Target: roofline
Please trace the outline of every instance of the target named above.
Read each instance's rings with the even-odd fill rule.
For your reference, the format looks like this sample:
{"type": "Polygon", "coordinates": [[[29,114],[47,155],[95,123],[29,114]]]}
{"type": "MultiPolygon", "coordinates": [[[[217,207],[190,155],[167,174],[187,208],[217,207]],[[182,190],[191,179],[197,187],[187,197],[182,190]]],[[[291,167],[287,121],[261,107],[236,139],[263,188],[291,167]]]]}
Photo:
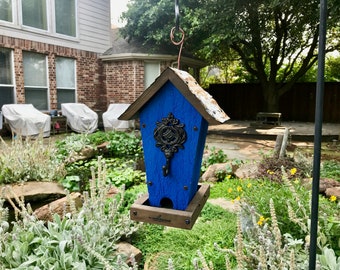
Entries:
{"type": "MultiPolygon", "coordinates": [[[[112,61],[133,60],[151,60],[166,61],[170,61],[177,62],[177,55],[159,54],[153,54],[133,53],[119,53],[121,54],[101,55],[100,58],[103,61],[112,61]]],[[[200,67],[204,67],[207,65],[204,61],[182,56],[181,58],[182,62],[190,65],[200,67]]]]}
{"type": "Polygon", "coordinates": [[[127,110],[118,117],[119,120],[129,120],[137,118],[139,114],[139,110],[168,82],[171,82],[177,89],[187,100],[201,115],[210,124],[214,125],[223,123],[230,118],[225,113],[218,105],[211,95],[202,89],[192,76],[188,73],[177,69],[168,67],[162,73],[127,109],[127,110]],[[210,108],[205,107],[204,103],[211,104],[210,108]]]}

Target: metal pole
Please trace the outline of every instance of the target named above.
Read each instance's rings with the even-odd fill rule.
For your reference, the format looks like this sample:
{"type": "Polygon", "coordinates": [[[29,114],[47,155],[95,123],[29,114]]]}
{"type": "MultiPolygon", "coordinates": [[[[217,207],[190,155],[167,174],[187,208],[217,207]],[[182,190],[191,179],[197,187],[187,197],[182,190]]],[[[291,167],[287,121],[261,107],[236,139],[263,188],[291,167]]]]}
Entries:
{"type": "Polygon", "coordinates": [[[315,118],[315,127],[314,148],[313,171],[312,199],[311,208],[311,222],[310,237],[309,270],[315,270],[316,265],[317,241],[318,219],[319,193],[320,171],[321,152],[322,132],[323,107],[324,85],[325,54],[326,33],[327,9],[327,0],[320,0],[320,15],[319,38],[318,67],[317,84],[316,95],[315,118]]]}
{"type": "Polygon", "coordinates": [[[175,23],[176,31],[179,31],[179,19],[180,15],[179,8],[179,0],[175,0],[175,23]]]}

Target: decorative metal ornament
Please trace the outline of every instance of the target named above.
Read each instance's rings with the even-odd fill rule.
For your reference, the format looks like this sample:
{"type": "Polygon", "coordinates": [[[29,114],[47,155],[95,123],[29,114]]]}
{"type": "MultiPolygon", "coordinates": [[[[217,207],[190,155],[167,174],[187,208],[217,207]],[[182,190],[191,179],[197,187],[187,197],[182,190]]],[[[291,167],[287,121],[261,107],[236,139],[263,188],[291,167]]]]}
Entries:
{"type": "Polygon", "coordinates": [[[170,166],[170,160],[173,156],[176,151],[177,153],[179,148],[183,149],[184,148],[183,144],[185,143],[187,136],[186,132],[184,128],[184,124],[174,117],[174,115],[170,112],[167,118],[162,118],[162,121],[156,123],[157,126],[154,131],[154,137],[156,141],[156,147],[159,147],[164,154],[166,159],[166,165],[162,166],[163,176],[167,176],[169,174],[170,166]]]}

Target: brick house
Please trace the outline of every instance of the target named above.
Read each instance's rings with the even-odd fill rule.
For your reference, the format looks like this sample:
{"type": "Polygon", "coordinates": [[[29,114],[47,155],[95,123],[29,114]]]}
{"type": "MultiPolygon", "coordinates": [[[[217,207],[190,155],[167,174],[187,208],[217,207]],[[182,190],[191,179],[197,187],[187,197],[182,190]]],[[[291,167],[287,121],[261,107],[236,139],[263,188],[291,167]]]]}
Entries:
{"type": "Polygon", "coordinates": [[[30,103],[43,112],[53,109],[60,109],[60,104],[66,102],[78,102],[87,104],[91,108],[106,108],[105,90],[103,83],[103,67],[99,55],[105,52],[111,45],[110,26],[110,0],[98,1],[76,0],[46,0],[42,1],[30,0],[19,1],[13,0],[0,0],[0,109],[3,104],[14,103],[30,103]]]}
{"type": "MultiPolygon", "coordinates": [[[[97,1],[79,0],[0,0],[0,109],[3,104],[24,103],[31,103],[38,109],[45,112],[56,109],[60,109],[61,103],[74,102],[84,103],[94,110],[105,111],[110,103],[131,103],[142,93],[145,88],[164,68],[173,64],[177,59],[177,55],[161,52],[147,53],[140,44],[128,44],[123,38],[117,38],[117,30],[113,31],[115,37],[113,41],[110,20],[110,0],[97,1]]],[[[183,56],[183,67],[190,66],[195,73],[205,63],[183,56]]]]}
{"type": "MultiPolygon", "coordinates": [[[[173,45],[173,49],[155,48],[146,47],[142,44],[135,41],[128,41],[119,35],[119,29],[112,29],[112,36],[113,46],[109,49],[100,57],[103,61],[105,82],[107,94],[107,103],[131,103],[136,100],[145,89],[169,66],[177,66],[178,48],[173,45]]],[[[198,81],[200,67],[201,68],[207,65],[203,62],[183,52],[180,63],[180,68],[191,72],[198,81]]]]}

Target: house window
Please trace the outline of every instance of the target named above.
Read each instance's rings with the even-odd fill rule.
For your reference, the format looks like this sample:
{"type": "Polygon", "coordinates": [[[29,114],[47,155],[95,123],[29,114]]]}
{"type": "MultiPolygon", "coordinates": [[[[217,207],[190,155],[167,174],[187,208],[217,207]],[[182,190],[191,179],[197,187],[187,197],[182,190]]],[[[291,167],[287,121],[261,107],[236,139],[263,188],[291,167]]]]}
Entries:
{"type": "Polygon", "coordinates": [[[70,58],[56,57],[56,69],[57,91],[57,108],[60,109],[62,103],[72,103],[76,102],[76,85],[75,78],[76,80],[75,71],[75,60],[70,58]]]}
{"type": "Polygon", "coordinates": [[[160,63],[158,62],[145,62],[144,65],[144,87],[145,89],[149,87],[160,74],[160,63]]]}
{"type": "Polygon", "coordinates": [[[22,0],[22,13],[23,25],[24,25],[45,30],[47,30],[47,7],[46,0],[22,0]]]}
{"type": "Polygon", "coordinates": [[[14,99],[14,94],[13,73],[13,68],[12,51],[9,49],[4,48],[0,48],[0,109],[5,104],[11,104],[15,102],[14,99]]]}
{"type": "Polygon", "coordinates": [[[47,65],[46,56],[41,54],[29,52],[24,52],[23,55],[24,72],[24,76],[25,96],[26,104],[33,104],[33,106],[40,110],[48,110],[48,94],[47,65]]]}
{"type": "Polygon", "coordinates": [[[62,34],[75,37],[76,35],[76,0],[55,0],[55,7],[56,29],[56,33],[62,34]]]}
{"type": "Polygon", "coordinates": [[[13,22],[12,7],[12,0],[0,0],[0,20],[6,21],[9,22],[13,22]]]}

